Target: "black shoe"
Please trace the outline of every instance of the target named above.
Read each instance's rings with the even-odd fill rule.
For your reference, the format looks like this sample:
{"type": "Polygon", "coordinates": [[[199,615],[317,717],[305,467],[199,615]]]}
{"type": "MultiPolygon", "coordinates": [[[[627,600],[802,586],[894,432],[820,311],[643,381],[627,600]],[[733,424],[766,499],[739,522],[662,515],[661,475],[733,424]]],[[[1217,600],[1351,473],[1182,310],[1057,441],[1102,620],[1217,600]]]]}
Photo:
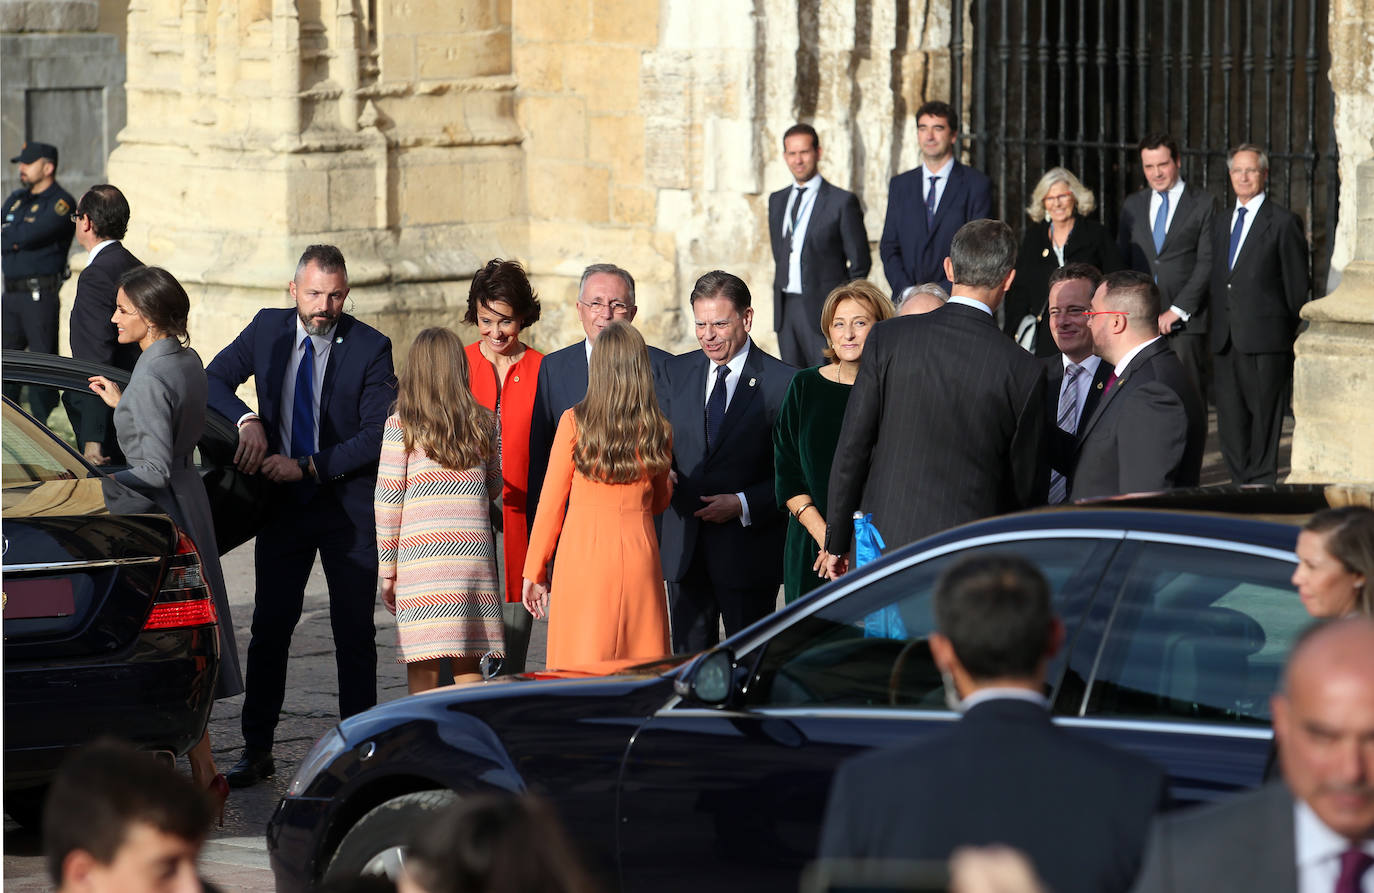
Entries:
{"type": "Polygon", "coordinates": [[[226,774],[229,786],[233,788],[242,788],[252,786],[262,780],[273,776],[275,770],[273,757],[270,752],[255,752],[245,749],[241,758],[226,774]]]}

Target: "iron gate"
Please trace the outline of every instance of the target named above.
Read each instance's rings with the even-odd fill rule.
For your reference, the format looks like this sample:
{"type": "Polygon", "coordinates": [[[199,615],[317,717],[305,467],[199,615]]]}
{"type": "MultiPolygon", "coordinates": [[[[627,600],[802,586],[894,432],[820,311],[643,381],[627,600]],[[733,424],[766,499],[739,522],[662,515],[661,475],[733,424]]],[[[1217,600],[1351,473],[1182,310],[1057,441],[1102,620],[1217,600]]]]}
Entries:
{"type": "Polygon", "coordinates": [[[974,165],[993,179],[995,213],[1020,234],[1027,221],[1024,209],[1036,181],[1045,170],[1059,164],[1071,169],[1099,197],[1095,216],[1114,233],[1123,198],[1144,185],[1136,145],[1142,135],[1158,130],[1172,134],[1181,147],[1183,178],[1210,191],[1220,203],[1234,202],[1225,168],[1227,149],[1244,141],[1265,146],[1270,158],[1269,194],[1304,219],[1312,247],[1314,297],[1324,294],[1336,224],[1338,180],[1327,26],[1328,0],[954,0],[951,48],[953,96],[966,97],[963,141],[974,165]]]}

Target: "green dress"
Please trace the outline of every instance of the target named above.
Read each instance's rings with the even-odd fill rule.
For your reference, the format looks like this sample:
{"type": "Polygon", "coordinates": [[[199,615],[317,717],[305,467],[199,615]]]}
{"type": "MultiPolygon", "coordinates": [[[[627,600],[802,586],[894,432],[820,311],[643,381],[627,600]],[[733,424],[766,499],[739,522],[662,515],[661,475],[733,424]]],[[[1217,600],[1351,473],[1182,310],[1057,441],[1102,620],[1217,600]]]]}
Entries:
{"type": "MultiPolygon", "coordinates": [[[[812,367],[797,373],[792,380],[783,402],[774,430],[775,482],[777,501],[780,506],[794,496],[807,493],[824,518],[830,472],[852,386],[831,381],[820,375],[820,367],[812,367]]],[[[812,569],[819,551],[817,543],[795,517],[790,517],[788,525],[784,556],[784,593],[786,602],[790,603],[825,582],[812,569]]]]}

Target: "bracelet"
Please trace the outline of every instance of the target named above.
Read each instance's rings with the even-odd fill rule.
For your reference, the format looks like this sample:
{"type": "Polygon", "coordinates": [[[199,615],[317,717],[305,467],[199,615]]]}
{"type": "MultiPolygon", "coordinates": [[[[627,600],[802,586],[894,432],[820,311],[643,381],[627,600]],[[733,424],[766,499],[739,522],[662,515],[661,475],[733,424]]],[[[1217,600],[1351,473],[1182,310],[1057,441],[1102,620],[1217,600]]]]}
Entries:
{"type": "Polygon", "coordinates": [[[792,513],[794,518],[800,521],[800,515],[808,508],[814,508],[815,504],[812,502],[808,502],[792,513]]]}

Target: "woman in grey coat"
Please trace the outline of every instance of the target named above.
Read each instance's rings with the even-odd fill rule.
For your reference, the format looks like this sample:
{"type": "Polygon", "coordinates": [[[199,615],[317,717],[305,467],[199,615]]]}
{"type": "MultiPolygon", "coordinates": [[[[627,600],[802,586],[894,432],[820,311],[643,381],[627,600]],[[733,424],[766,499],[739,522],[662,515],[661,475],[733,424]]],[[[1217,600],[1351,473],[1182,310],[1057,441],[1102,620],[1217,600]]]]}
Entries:
{"type": "MultiPolygon", "coordinates": [[[[155,501],[191,539],[199,552],[205,581],[209,584],[219,620],[220,665],[215,694],[216,699],[240,694],[244,689],[207,491],[194,463],[194,450],[204,431],[207,402],[207,377],[198,354],[187,346],[188,296],[178,282],[164,269],[144,266],[133,269],[122,278],[112,319],[118,329],[118,343],[137,343],[142,351],[124,391],[104,376],[91,376],[90,388],[115,410],[114,416],[120,448],[127,458],[128,468],[115,473],[114,479],[155,501]]],[[[222,774],[217,773],[207,732],[188,755],[194,783],[213,792],[221,804],[229,789],[222,774]]]]}

